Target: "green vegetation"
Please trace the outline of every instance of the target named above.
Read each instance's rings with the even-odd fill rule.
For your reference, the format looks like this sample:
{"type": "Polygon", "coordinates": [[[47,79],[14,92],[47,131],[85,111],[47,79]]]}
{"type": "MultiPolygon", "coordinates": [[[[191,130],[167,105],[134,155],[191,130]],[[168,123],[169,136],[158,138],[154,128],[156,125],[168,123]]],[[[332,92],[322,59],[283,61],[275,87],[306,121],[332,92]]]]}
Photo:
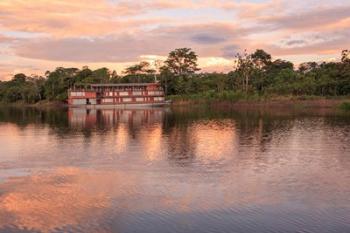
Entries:
{"type": "Polygon", "coordinates": [[[291,96],[344,96],[350,94],[350,60],[348,51],[343,51],[341,62],[331,62],[318,64],[314,62],[302,63],[296,71],[292,63],[284,60],[272,60],[270,55],[261,49],[252,54],[237,54],[233,70],[227,74],[217,73],[207,73],[193,74],[193,72],[185,75],[179,75],[175,73],[161,73],[161,79],[165,86],[168,86],[168,94],[172,95],[191,96],[196,96],[201,95],[213,97],[218,96],[238,96],[247,97],[256,95],[261,97],[274,95],[291,96]]]}
{"type": "Polygon", "coordinates": [[[198,93],[181,95],[169,95],[168,98],[169,99],[176,101],[186,101],[188,100],[201,102],[202,101],[230,101],[232,102],[240,100],[260,100],[265,98],[256,94],[247,94],[241,91],[237,91],[225,90],[218,92],[217,92],[213,90],[212,90],[207,91],[198,93]]]}
{"type": "Polygon", "coordinates": [[[197,63],[197,54],[189,48],[180,48],[169,53],[167,60],[163,62],[157,61],[153,64],[144,61],[126,68],[122,75],[118,75],[115,71],[111,71],[106,68],[92,70],[87,67],[80,69],[59,67],[52,71],[47,71],[44,77],[34,76],[27,76],[23,74],[16,74],[12,80],[0,82],[0,102],[12,102],[35,103],[42,100],[53,101],[65,101],[67,97],[67,89],[77,84],[82,85],[92,83],[109,83],[152,82],[156,79],[160,81],[169,97],[174,100],[221,100],[234,101],[242,99],[248,99],[255,100],[268,99],[272,96],[289,96],[301,99],[309,99],[323,97],[338,97],[350,95],[350,51],[346,50],[342,51],[340,62],[325,62],[321,63],[309,62],[301,64],[297,69],[291,62],[278,59],[274,61],[269,53],[259,49],[251,54],[246,52],[236,55],[235,62],[232,66],[232,71],[228,73],[208,73],[200,72],[197,63]]]}
{"type": "Polygon", "coordinates": [[[350,111],[350,102],[345,102],[340,105],[340,109],[344,110],[345,111],[350,111]]]}

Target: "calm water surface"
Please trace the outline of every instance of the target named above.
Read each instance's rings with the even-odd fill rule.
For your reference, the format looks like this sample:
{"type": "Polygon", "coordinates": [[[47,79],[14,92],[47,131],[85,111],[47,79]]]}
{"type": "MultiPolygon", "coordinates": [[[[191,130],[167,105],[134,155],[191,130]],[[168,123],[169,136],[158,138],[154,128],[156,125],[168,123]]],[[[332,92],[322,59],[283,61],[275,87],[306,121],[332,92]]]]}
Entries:
{"type": "Polygon", "coordinates": [[[115,110],[88,111],[80,109],[45,110],[1,108],[0,113],[0,232],[119,232],[123,233],[134,232],[150,233],[157,232],[198,232],[269,233],[273,232],[292,233],[350,233],[350,115],[330,111],[308,112],[297,112],[289,110],[249,111],[217,110],[193,107],[177,109],[115,110]]]}

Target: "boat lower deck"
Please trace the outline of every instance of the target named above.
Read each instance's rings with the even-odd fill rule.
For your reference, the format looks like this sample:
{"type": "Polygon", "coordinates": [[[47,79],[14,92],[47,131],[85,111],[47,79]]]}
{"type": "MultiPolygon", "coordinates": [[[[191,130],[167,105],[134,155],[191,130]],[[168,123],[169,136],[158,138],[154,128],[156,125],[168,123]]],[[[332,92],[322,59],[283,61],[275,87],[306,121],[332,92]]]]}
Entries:
{"type": "Polygon", "coordinates": [[[98,109],[109,109],[113,108],[124,109],[136,108],[153,107],[159,107],[166,106],[170,105],[170,102],[160,102],[158,103],[129,103],[121,104],[123,103],[117,104],[91,104],[85,105],[87,104],[77,105],[69,105],[69,107],[75,108],[79,108],[98,109]]]}

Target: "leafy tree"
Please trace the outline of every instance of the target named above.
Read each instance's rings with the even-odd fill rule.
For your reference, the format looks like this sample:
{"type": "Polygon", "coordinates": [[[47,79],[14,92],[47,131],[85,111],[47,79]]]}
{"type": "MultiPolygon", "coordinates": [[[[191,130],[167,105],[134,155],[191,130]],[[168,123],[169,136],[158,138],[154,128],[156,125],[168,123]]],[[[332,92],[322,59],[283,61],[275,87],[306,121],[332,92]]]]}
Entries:
{"type": "Polygon", "coordinates": [[[306,63],[301,63],[299,66],[299,71],[303,73],[306,73],[312,71],[317,68],[319,68],[319,65],[315,62],[304,62],[306,63]]]}
{"type": "Polygon", "coordinates": [[[246,92],[247,93],[249,89],[250,82],[249,82],[254,71],[255,70],[254,61],[251,54],[248,54],[245,50],[243,54],[237,53],[236,58],[236,62],[235,71],[238,75],[238,77],[240,77],[242,85],[242,90],[246,92]]]}
{"type": "Polygon", "coordinates": [[[278,59],[274,61],[270,64],[270,65],[269,69],[274,70],[281,70],[286,69],[293,70],[294,66],[291,62],[279,59],[278,59]]]}
{"type": "Polygon", "coordinates": [[[142,61],[138,64],[137,64],[130,66],[125,69],[124,74],[129,75],[146,74],[153,74],[157,71],[151,68],[150,67],[150,63],[146,61],[142,61]]]}
{"type": "Polygon", "coordinates": [[[163,66],[162,68],[161,66],[160,81],[161,84],[164,88],[166,96],[167,95],[172,95],[177,94],[175,88],[176,79],[175,79],[174,75],[167,66],[163,66]]]}
{"type": "Polygon", "coordinates": [[[343,50],[341,54],[341,61],[344,63],[350,63],[350,50],[343,50]]]}
{"type": "Polygon", "coordinates": [[[43,87],[45,82],[44,78],[40,77],[32,76],[34,77],[28,77],[21,73],[15,75],[11,80],[6,82],[2,82],[0,86],[0,100],[7,102],[11,102],[22,101],[28,103],[34,103],[44,98],[44,91],[43,87]]]}
{"type": "Polygon", "coordinates": [[[182,94],[189,93],[190,89],[188,83],[193,81],[189,80],[195,73],[195,72],[200,70],[197,63],[197,57],[196,53],[189,48],[179,48],[170,52],[167,59],[162,67],[160,67],[160,80],[165,89],[166,94],[182,94]]]}
{"type": "Polygon", "coordinates": [[[146,74],[136,74],[134,75],[126,75],[120,78],[118,82],[123,83],[149,83],[154,82],[154,75],[146,74]]]}
{"type": "Polygon", "coordinates": [[[251,58],[255,66],[259,69],[263,69],[267,67],[271,64],[271,55],[266,52],[265,51],[261,49],[257,49],[252,55],[251,53],[251,58]]]}
{"type": "Polygon", "coordinates": [[[78,71],[76,75],[75,74],[74,83],[88,83],[87,78],[91,76],[93,72],[92,70],[87,67],[89,66],[85,66],[81,69],[83,70],[78,71]]]}
{"type": "Polygon", "coordinates": [[[196,53],[189,48],[179,48],[172,51],[170,52],[167,59],[164,63],[165,64],[162,68],[162,70],[168,69],[166,71],[170,72],[176,76],[182,76],[194,74],[195,72],[200,70],[198,67],[197,61],[197,57],[196,53]]]}
{"type": "Polygon", "coordinates": [[[17,73],[19,74],[15,74],[12,80],[14,82],[19,84],[23,84],[26,80],[26,75],[22,73],[17,73]]]}
{"type": "Polygon", "coordinates": [[[109,69],[104,67],[105,68],[100,68],[91,72],[91,74],[84,79],[83,82],[84,83],[88,84],[91,83],[109,83],[112,76],[111,71],[110,73],[109,69]]]}
{"type": "Polygon", "coordinates": [[[80,71],[76,68],[68,68],[58,67],[55,71],[51,72],[50,71],[46,72],[47,82],[46,80],[45,87],[45,94],[48,100],[58,100],[63,101],[67,99],[67,92],[68,88],[72,87],[75,81],[76,74],[80,71]]]}

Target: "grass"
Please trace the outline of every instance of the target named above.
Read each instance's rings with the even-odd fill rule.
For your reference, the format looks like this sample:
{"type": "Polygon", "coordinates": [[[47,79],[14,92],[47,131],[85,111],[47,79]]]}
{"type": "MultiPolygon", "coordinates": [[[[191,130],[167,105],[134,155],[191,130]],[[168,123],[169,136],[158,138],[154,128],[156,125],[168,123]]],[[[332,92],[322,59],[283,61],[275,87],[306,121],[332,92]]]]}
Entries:
{"type": "MultiPolygon", "coordinates": [[[[309,100],[313,101],[314,100],[346,100],[350,98],[350,96],[327,96],[305,95],[280,95],[272,93],[272,94],[247,93],[240,91],[230,91],[226,90],[224,91],[218,92],[214,90],[210,90],[208,91],[190,94],[177,95],[173,95],[167,96],[168,99],[176,101],[203,100],[214,100],[235,101],[244,100],[263,101],[278,100],[276,101],[295,100],[307,101],[309,100]]],[[[349,104],[348,102],[344,104],[349,104]]]]}
{"type": "Polygon", "coordinates": [[[239,91],[227,91],[217,92],[213,90],[199,93],[182,95],[176,95],[168,96],[167,98],[173,101],[174,105],[210,104],[220,104],[227,105],[233,104],[237,106],[250,106],[248,107],[257,106],[284,107],[290,107],[303,109],[304,108],[335,108],[342,109],[350,112],[350,96],[328,97],[330,96],[299,95],[301,96],[289,95],[266,94],[248,93],[249,94],[239,91]]]}

